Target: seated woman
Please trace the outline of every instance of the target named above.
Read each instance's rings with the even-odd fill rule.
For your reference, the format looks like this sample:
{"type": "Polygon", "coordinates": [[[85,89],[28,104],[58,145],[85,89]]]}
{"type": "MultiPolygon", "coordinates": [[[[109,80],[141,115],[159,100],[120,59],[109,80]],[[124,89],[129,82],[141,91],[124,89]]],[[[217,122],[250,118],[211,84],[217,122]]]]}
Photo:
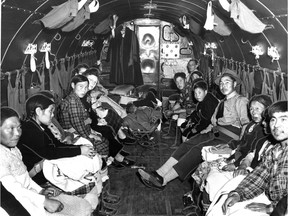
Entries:
{"type": "Polygon", "coordinates": [[[99,69],[94,67],[91,67],[82,74],[83,75],[87,77],[89,81],[89,84],[91,89],[95,89],[101,92],[101,94],[107,96],[109,93],[109,91],[100,83],[99,78],[100,73],[101,73],[99,69]]]}
{"type": "Polygon", "coordinates": [[[138,108],[131,102],[132,103],[128,103],[126,108],[128,115],[122,120],[124,120],[123,125],[128,127],[133,130],[137,131],[138,130],[145,131],[149,131],[158,122],[162,119],[162,115],[161,110],[157,109],[154,109],[150,107],[145,106],[143,107],[138,107],[138,108]]]}
{"type": "Polygon", "coordinates": [[[23,160],[28,170],[32,170],[33,168],[39,171],[33,178],[37,183],[42,184],[47,181],[44,176],[40,168],[41,166],[42,159],[55,159],[65,157],[73,157],[79,155],[84,155],[88,157],[93,157],[96,153],[93,147],[84,145],[66,145],[61,142],[55,138],[51,132],[47,127],[51,122],[52,117],[53,119],[55,106],[53,101],[46,97],[42,95],[35,95],[26,100],[26,111],[27,119],[23,122],[22,127],[22,134],[19,145],[19,148],[23,156],[23,160]]]}
{"type": "MultiPolygon", "coordinates": [[[[0,127],[1,135],[0,154],[1,158],[0,169],[0,180],[7,191],[13,195],[21,204],[26,210],[22,213],[17,215],[24,215],[27,210],[31,216],[50,215],[49,213],[55,213],[55,215],[77,215],[90,216],[92,211],[90,204],[85,200],[77,197],[60,194],[60,191],[54,187],[41,188],[41,187],[31,179],[23,162],[21,153],[17,147],[17,144],[21,135],[21,126],[18,114],[13,109],[6,107],[1,107],[1,118],[0,127]]],[[[33,137],[34,133],[29,135],[33,137]]]]}
{"type": "Polygon", "coordinates": [[[88,113],[85,108],[81,101],[81,98],[85,97],[88,90],[88,80],[85,76],[81,75],[77,75],[72,78],[71,83],[72,90],[66,98],[61,101],[59,108],[58,114],[58,118],[59,122],[63,128],[63,129],[76,134],[89,140],[95,145],[96,150],[100,155],[107,156],[108,152],[108,144],[102,141],[101,137],[93,130],[91,130],[91,120],[88,113]]]}
{"type": "MultiPolygon", "coordinates": [[[[55,106],[53,101],[43,95],[35,95],[26,100],[26,109],[27,119],[23,122],[22,127],[23,132],[19,144],[19,148],[23,156],[23,161],[27,167],[30,175],[37,183],[41,185],[47,182],[42,169],[44,160],[52,160],[64,158],[70,158],[81,155],[93,159],[97,152],[95,151],[93,146],[85,145],[68,145],[64,144],[54,137],[48,127],[54,115],[54,110],[55,106]]],[[[96,208],[98,201],[98,195],[97,182],[88,189],[86,195],[91,194],[94,200],[91,204],[93,209],[96,208]]],[[[100,159],[91,161],[97,167],[101,168],[100,159]]]]}
{"type": "Polygon", "coordinates": [[[85,71],[89,69],[89,66],[87,64],[83,63],[82,64],[78,64],[72,71],[72,77],[76,76],[77,75],[82,75],[85,71]]]}
{"type": "Polygon", "coordinates": [[[207,83],[203,80],[201,80],[196,83],[195,83],[193,87],[194,95],[198,103],[195,110],[186,118],[186,122],[185,122],[181,125],[182,135],[182,140],[185,141],[198,133],[208,127],[209,124],[211,124],[211,118],[218,104],[218,100],[215,96],[208,92],[208,87],[207,83]]]}

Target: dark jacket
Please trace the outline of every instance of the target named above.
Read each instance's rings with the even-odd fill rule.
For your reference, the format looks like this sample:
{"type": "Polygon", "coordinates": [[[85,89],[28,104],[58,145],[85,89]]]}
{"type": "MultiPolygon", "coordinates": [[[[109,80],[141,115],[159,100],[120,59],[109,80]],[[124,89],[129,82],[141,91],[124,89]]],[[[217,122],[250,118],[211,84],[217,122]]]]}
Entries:
{"type": "MultiPolygon", "coordinates": [[[[242,140],[233,140],[228,143],[230,147],[230,148],[234,149],[238,148],[234,154],[235,161],[234,164],[235,166],[239,166],[240,163],[243,158],[247,156],[248,153],[254,151],[257,145],[262,146],[263,144],[262,137],[265,142],[266,136],[264,130],[261,124],[262,123],[256,123],[251,121],[247,126],[241,139],[242,140]]],[[[233,157],[232,155],[231,160],[233,157]]]]}
{"type": "MultiPolygon", "coordinates": [[[[22,153],[23,159],[24,164],[27,166],[27,170],[30,171],[36,163],[40,162],[43,159],[56,159],[66,157],[71,157],[76,156],[81,154],[80,146],[66,145],[57,140],[46,126],[43,126],[43,130],[34,120],[29,120],[22,123],[22,135],[19,142],[18,147],[22,153]]],[[[36,175],[33,179],[35,181],[39,184],[43,184],[47,181],[44,176],[42,172],[41,172],[36,175]]]]}
{"type": "Polygon", "coordinates": [[[196,107],[196,108],[187,119],[188,120],[192,123],[193,123],[192,127],[189,129],[190,131],[194,128],[197,132],[195,133],[198,133],[208,127],[209,124],[211,124],[211,118],[219,102],[217,98],[212,94],[208,92],[203,101],[199,102],[196,107]]]}

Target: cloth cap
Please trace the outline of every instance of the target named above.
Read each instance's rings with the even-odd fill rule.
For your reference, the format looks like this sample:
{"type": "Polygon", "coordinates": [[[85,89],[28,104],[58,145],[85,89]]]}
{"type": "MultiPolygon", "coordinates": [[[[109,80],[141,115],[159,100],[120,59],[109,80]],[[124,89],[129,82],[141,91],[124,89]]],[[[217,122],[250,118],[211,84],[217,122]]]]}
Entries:
{"type": "Polygon", "coordinates": [[[221,78],[225,76],[227,76],[231,77],[236,80],[237,84],[237,85],[241,84],[242,81],[241,80],[238,76],[235,71],[231,70],[226,68],[227,69],[224,69],[223,73],[215,79],[215,84],[219,85],[220,81],[221,78]]]}

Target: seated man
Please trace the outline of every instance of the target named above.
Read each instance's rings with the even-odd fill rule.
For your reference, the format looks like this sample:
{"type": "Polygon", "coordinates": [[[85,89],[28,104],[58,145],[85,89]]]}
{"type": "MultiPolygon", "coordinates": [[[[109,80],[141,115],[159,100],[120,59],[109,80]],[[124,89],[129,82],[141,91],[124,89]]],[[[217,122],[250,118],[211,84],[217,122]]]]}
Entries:
{"type": "Polygon", "coordinates": [[[262,163],[243,179],[239,185],[227,195],[224,194],[218,201],[219,205],[216,204],[209,215],[246,215],[252,216],[253,215],[259,215],[259,211],[263,215],[269,215],[273,210],[277,204],[283,197],[287,196],[288,175],[287,171],[288,163],[288,108],[287,110],[288,101],[280,101],[271,105],[268,109],[268,118],[271,134],[278,143],[271,148],[263,158],[262,163]],[[217,207],[221,208],[221,204],[223,209],[217,211],[217,207]],[[221,203],[225,200],[223,205],[221,203]]]}
{"type": "Polygon", "coordinates": [[[214,113],[211,120],[212,124],[198,134],[187,141],[181,144],[168,160],[158,169],[152,172],[148,172],[140,169],[138,171],[143,181],[146,185],[160,190],[164,189],[166,184],[172,180],[178,177],[182,180],[185,180],[203,160],[202,159],[201,151],[204,146],[214,146],[218,144],[227,143],[233,139],[239,139],[241,133],[249,121],[247,107],[248,99],[238,94],[235,89],[237,85],[241,83],[240,79],[234,71],[226,69],[222,75],[214,81],[220,86],[220,91],[225,95],[225,99],[219,104],[214,113]],[[217,127],[217,131],[211,129],[217,127]]]}
{"type": "Polygon", "coordinates": [[[187,82],[191,83],[192,87],[195,81],[196,80],[203,79],[203,76],[202,72],[198,71],[199,61],[196,59],[190,59],[187,64],[187,70],[189,75],[187,77],[187,82]]]}
{"type": "Polygon", "coordinates": [[[126,110],[128,114],[123,120],[123,126],[126,126],[133,130],[137,130],[148,131],[154,126],[157,121],[157,120],[162,118],[162,114],[160,110],[159,109],[155,109],[146,106],[137,108],[133,103],[128,103],[126,109],[126,110]]]}
{"type": "MultiPolygon", "coordinates": [[[[192,92],[192,87],[191,83],[187,82],[186,78],[186,74],[183,72],[179,72],[174,75],[174,81],[180,93],[179,97],[177,97],[177,99],[174,104],[170,104],[170,106],[168,110],[164,111],[164,116],[167,118],[177,119],[177,126],[180,126],[185,120],[188,113],[188,115],[192,113],[192,112],[195,108],[195,104],[193,103],[192,92]]],[[[168,134],[167,138],[171,138],[168,134]]]]}

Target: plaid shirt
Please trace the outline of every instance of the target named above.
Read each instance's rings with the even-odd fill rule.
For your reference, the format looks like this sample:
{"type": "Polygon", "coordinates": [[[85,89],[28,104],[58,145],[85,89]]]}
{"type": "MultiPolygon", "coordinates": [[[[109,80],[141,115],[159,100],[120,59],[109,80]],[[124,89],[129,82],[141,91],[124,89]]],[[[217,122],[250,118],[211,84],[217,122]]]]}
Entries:
{"type": "Polygon", "coordinates": [[[183,90],[181,90],[180,95],[179,101],[178,102],[180,103],[181,107],[185,109],[187,108],[191,108],[193,105],[192,89],[192,85],[191,84],[187,82],[183,90]]]}
{"type": "Polygon", "coordinates": [[[95,182],[90,182],[92,183],[89,183],[80,187],[77,189],[71,192],[64,192],[65,194],[77,196],[84,195],[88,194],[95,186],[96,185],[95,182]]]}
{"type": "Polygon", "coordinates": [[[72,92],[61,102],[59,111],[58,116],[59,122],[63,128],[64,129],[69,129],[74,128],[79,135],[85,138],[89,138],[89,136],[91,132],[91,128],[89,124],[85,125],[85,120],[89,118],[89,113],[86,111],[84,106],[79,97],[73,92],[72,92]]]}
{"type": "Polygon", "coordinates": [[[287,195],[288,175],[288,146],[282,147],[281,144],[277,144],[272,148],[268,152],[263,158],[263,162],[251,173],[243,180],[235,190],[240,196],[241,201],[254,198],[264,192],[265,192],[266,196],[271,200],[274,207],[283,196],[287,195]]]}

